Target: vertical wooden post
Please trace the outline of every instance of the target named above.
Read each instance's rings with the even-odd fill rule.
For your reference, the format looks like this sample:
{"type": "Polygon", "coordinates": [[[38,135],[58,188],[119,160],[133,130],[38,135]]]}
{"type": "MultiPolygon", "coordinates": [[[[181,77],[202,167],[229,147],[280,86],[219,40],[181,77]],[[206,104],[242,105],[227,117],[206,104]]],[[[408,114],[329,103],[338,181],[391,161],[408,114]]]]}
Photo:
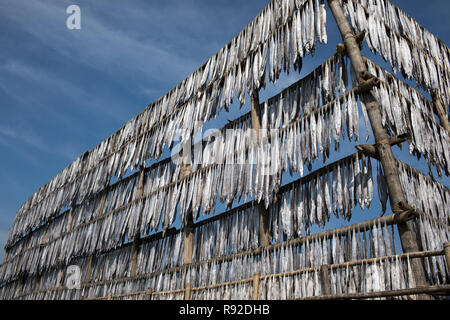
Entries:
{"type": "MultiPolygon", "coordinates": [[[[131,274],[130,272],[131,277],[135,277],[137,272],[138,253],[141,242],[141,240],[140,233],[139,233],[135,235],[134,236],[132,247],[132,257],[131,264],[132,262],[131,270],[131,274]]],[[[136,199],[140,199],[143,197],[144,187],[145,170],[144,167],[141,167],[140,171],[138,187],[136,199]]],[[[141,215],[141,211],[139,214],[141,215]]],[[[140,215],[139,218],[140,220],[140,215]]]]}
{"type": "Polygon", "coordinates": [[[434,111],[440,119],[440,123],[445,130],[447,130],[447,132],[450,136],[450,127],[447,113],[442,104],[442,101],[439,95],[438,91],[434,90],[431,95],[433,95],[432,96],[434,111]]]}
{"type": "Polygon", "coordinates": [[[322,265],[320,269],[321,279],[322,296],[323,295],[331,295],[331,282],[329,274],[329,269],[327,265],[322,265]]]}
{"type": "Polygon", "coordinates": [[[138,188],[137,199],[138,199],[142,198],[144,190],[144,186],[145,170],[142,166],[141,168],[139,178],[138,188]]]}
{"type": "Polygon", "coordinates": [[[450,271],[450,241],[449,243],[445,243],[444,246],[444,250],[447,263],[448,268],[450,271]]]}
{"type": "Polygon", "coordinates": [[[85,283],[89,283],[92,275],[92,266],[94,257],[92,254],[89,258],[85,276],[84,281],[85,283]]]}
{"type": "Polygon", "coordinates": [[[189,282],[186,286],[184,299],[186,300],[190,300],[191,294],[191,285],[189,282]]]}
{"type": "Polygon", "coordinates": [[[4,264],[7,260],[9,255],[9,251],[7,250],[5,250],[5,255],[3,261],[4,264]]]}
{"type": "MultiPolygon", "coordinates": [[[[391,208],[396,215],[402,212],[401,207],[406,203],[400,181],[395,159],[393,155],[387,131],[383,128],[381,118],[381,108],[372,91],[372,90],[362,93],[361,98],[366,106],[369,118],[374,135],[377,149],[381,162],[385,176],[389,192],[391,208]]],[[[367,71],[356,39],[345,16],[338,0],[328,0],[329,6],[337,23],[348,54],[358,79],[358,83],[362,84],[367,71]]],[[[398,227],[403,250],[405,253],[418,251],[418,246],[410,223],[400,223],[398,227]]],[[[411,263],[412,265],[418,286],[427,286],[424,269],[421,259],[412,259],[411,263]]]]}
{"type": "Polygon", "coordinates": [[[183,261],[185,265],[187,264],[191,264],[193,261],[194,236],[193,221],[192,214],[188,213],[187,220],[184,227],[184,257],[183,261]]]}
{"type": "MultiPolygon", "coordinates": [[[[270,245],[270,235],[269,231],[268,220],[269,214],[263,203],[258,203],[259,219],[259,229],[260,245],[263,247],[270,245]]],[[[261,117],[259,97],[259,93],[256,91],[254,91],[251,96],[251,107],[252,127],[255,131],[256,135],[257,143],[263,143],[260,139],[261,125],[261,117]]]]}
{"type": "Polygon", "coordinates": [[[99,216],[101,216],[105,214],[106,200],[107,200],[110,188],[108,185],[104,190],[104,195],[103,193],[102,198],[99,211],[99,216]]]}
{"type": "Polygon", "coordinates": [[[74,208],[72,205],[68,213],[68,218],[66,226],[66,230],[65,231],[66,233],[70,232],[70,231],[72,227],[73,213],[74,208]]]}
{"type": "MultiPolygon", "coordinates": [[[[42,245],[46,243],[47,241],[48,230],[50,226],[50,222],[47,222],[45,228],[44,234],[40,244],[42,245]]],[[[30,235],[31,237],[31,232],[30,235]]]]}
{"type": "Polygon", "coordinates": [[[34,291],[37,293],[37,291],[38,293],[40,289],[40,285],[42,280],[42,276],[38,276],[36,282],[36,286],[34,291]]]}
{"type": "Polygon", "coordinates": [[[131,263],[132,263],[131,267],[131,271],[130,275],[131,277],[135,277],[137,273],[137,264],[139,247],[141,242],[141,239],[139,235],[136,235],[134,238],[132,246],[132,259],[131,263]]]}
{"type": "MultiPolygon", "coordinates": [[[[194,238],[193,219],[192,212],[187,212],[184,223],[184,252],[183,263],[184,265],[193,263],[193,258],[194,238]]],[[[183,159],[181,164],[182,170],[180,173],[180,177],[183,178],[190,174],[192,172],[191,159],[190,148],[188,155],[186,150],[183,151],[183,159]]]]}
{"type": "Polygon", "coordinates": [[[61,286],[61,282],[63,275],[63,271],[61,268],[58,273],[57,278],[56,288],[60,288],[61,286]]]}
{"type": "Polygon", "coordinates": [[[23,290],[26,279],[26,276],[22,276],[19,281],[20,281],[19,287],[16,297],[20,297],[23,293],[23,290]]]}
{"type": "Polygon", "coordinates": [[[259,294],[259,290],[260,276],[260,272],[255,272],[253,278],[253,300],[258,300],[259,294]]]}
{"type": "Polygon", "coordinates": [[[152,288],[148,288],[146,291],[146,300],[152,300],[152,295],[154,291],[152,288]]]}

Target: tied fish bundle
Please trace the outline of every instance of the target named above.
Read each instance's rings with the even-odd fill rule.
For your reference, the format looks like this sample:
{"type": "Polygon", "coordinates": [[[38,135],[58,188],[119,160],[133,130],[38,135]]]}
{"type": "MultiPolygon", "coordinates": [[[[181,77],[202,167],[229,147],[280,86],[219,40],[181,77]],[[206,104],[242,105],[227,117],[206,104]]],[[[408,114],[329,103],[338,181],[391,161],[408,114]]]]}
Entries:
{"type": "Polygon", "coordinates": [[[416,80],[419,85],[430,93],[437,89],[446,106],[450,104],[450,50],[444,43],[409,16],[402,10],[394,5],[388,0],[366,0],[360,1],[353,0],[344,3],[344,10],[353,28],[358,32],[365,30],[367,32],[366,41],[371,50],[380,54],[385,60],[389,61],[395,72],[400,70],[405,77],[416,80]]]}

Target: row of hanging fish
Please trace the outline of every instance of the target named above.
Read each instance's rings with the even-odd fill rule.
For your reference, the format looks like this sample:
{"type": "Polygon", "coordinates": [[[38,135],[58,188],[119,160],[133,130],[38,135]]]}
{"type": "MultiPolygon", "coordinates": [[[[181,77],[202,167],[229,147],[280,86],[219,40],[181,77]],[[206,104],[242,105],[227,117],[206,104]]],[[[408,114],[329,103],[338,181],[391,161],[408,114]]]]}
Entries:
{"type": "Polygon", "coordinates": [[[325,238],[309,237],[299,244],[281,246],[269,251],[263,249],[261,254],[247,254],[234,257],[229,261],[215,261],[192,266],[185,280],[193,287],[203,287],[213,284],[237,281],[252,278],[255,271],[260,272],[262,276],[290,272],[303,269],[318,267],[325,264],[337,264],[376,257],[395,255],[395,240],[392,227],[379,223],[375,223],[370,229],[365,231],[355,228],[350,230],[344,235],[340,236],[336,234],[325,238]]]}
{"type": "Polygon", "coordinates": [[[431,93],[431,90],[437,90],[445,105],[450,105],[450,49],[434,35],[420,25],[403,11],[388,0],[353,0],[344,3],[344,10],[356,32],[366,31],[365,40],[372,51],[380,54],[385,60],[389,61],[395,71],[400,70],[408,79],[415,79],[420,86],[431,93]]]}
{"type": "Polygon", "coordinates": [[[382,122],[394,135],[406,133],[410,133],[409,149],[411,154],[415,153],[419,158],[422,154],[430,165],[434,165],[440,174],[442,170],[446,175],[450,175],[450,138],[447,131],[438,123],[431,112],[432,106],[429,101],[418,92],[372,62],[366,59],[366,63],[368,70],[382,80],[380,86],[373,89],[375,96],[380,103],[382,111],[382,122]]]}
{"type": "MultiPolygon", "coordinates": [[[[329,270],[331,282],[330,290],[333,295],[342,294],[377,292],[406,289],[416,287],[415,281],[409,257],[403,260],[396,256],[379,262],[365,263],[355,266],[343,268],[333,268],[329,270]]],[[[264,277],[260,281],[258,289],[258,300],[277,300],[298,299],[323,295],[324,293],[320,270],[316,269],[291,275],[264,277]]],[[[191,291],[190,300],[251,300],[253,296],[253,281],[245,281],[211,288],[195,289],[191,291]]],[[[153,295],[151,299],[164,300],[173,300],[184,299],[183,294],[167,292],[163,295],[153,295]]],[[[401,296],[395,299],[402,299],[401,296]]]]}
{"type": "Polygon", "coordinates": [[[353,209],[359,204],[362,209],[370,207],[373,196],[373,180],[371,159],[357,153],[349,158],[336,162],[317,172],[308,175],[307,179],[302,179],[297,183],[291,185],[286,191],[281,194],[277,203],[268,208],[273,221],[273,234],[275,242],[279,242],[283,234],[289,239],[300,236],[305,232],[309,234],[310,225],[316,224],[323,228],[330,219],[331,214],[349,221],[352,216],[353,209]]]}
{"type": "MultiPolygon", "coordinates": [[[[337,98],[341,92],[346,92],[349,86],[347,64],[344,58],[338,55],[334,55],[308,75],[265,103],[263,105],[263,129],[274,129],[286,126],[301,116],[308,115],[322,104],[331,103],[337,98]]],[[[36,228],[40,225],[59,213],[60,208],[64,206],[67,199],[53,199],[58,192],[49,193],[49,202],[43,194],[40,194],[41,201],[35,201],[25,210],[18,213],[9,234],[7,244],[9,245],[26,235],[26,230],[36,228]]],[[[350,129],[346,130],[350,136],[358,136],[357,130],[358,116],[355,95],[350,92],[347,96],[333,104],[317,115],[308,118],[316,121],[306,120],[296,126],[297,131],[306,130],[311,134],[315,133],[314,128],[326,130],[329,118],[321,120],[331,112],[327,109],[333,108],[336,115],[335,120],[343,124],[334,130],[335,140],[339,141],[339,128],[347,125],[350,129]],[[344,112],[337,110],[338,106],[342,108],[344,112]],[[346,116],[349,112],[353,112],[352,116],[346,116]],[[313,130],[308,129],[311,125],[313,130]]],[[[146,182],[151,181],[151,184],[146,184],[146,193],[164,185],[160,180],[174,182],[179,178],[180,167],[164,160],[157,164],[152,166],[151,171],[146,176],[146,182]]],[[[251,129],[250,112],[232,126],[225,127],[221,132],[225,133],[225,129],[251,129]]],[[[318,151],[313,149],[311,157],[306,150],[302,155],[302,161],[311,162],[311,158],[317,158],[318,151]]],[[[322,141],[317,141],[319,150],[324,150],[328,154],[330,139],[326,139],[326,133],[323,137],[328,146],[321,146],[322,141]]],[[[210,146],[206,146],[203,151],[197,154],[207,154],[212,151],[210,146]]],[[[71,183],[57,190],[67,191],[66,189],[71,188],[71,183]]],[[[197,162],[209,163],[205,156],[197,162]]],[[[311,137],[307,136],[305,143],[309,146],[311,137]]],[[[298,164],[299,169],[303,171],[303,166],[298,164]]],[[[74,200],[71,195],[69,199],[74,200]]],[[[219,151],[223,152],[223,148],[219,151]]]]}
{"type": "MultiPolygon", "coordinates": [[[[309,237],[299,245],[282,246],[272,251],[263,251],[262,255],[247,255],[234,257],[230,263],[224,262],[201,263],[190,268],[187,278],[190,283],[196,286],[205,286],[211,283],[219,283],[238,280],[246,277],[250,278],[255,270],[262,271],[262,275],[284,272],[319,266],[325,264],[334,264],[357,260],[395,254],[395,239],[391,228],[378,222],[366,231],[355,228],[340,236],[334,234],[327,238],[309,237]]],[[[141,245],[138,255],[138,264],[137,275],[143,275],[158,271],[182,264],[182,254],[183,248],[181,243],[182,233],[150,242],[141,245]]],[[[131,245],[95,256],[91,265],[92,275],[86,279],[88,257],[77,259],[66,263],[78,265],[81,269],[83,276],[83,282],[89,282],[93,284],[114,279],[126,278],[130,275],[131,245]]],[[[56,268],[44,269],[39,279],[41,289],[56,287],[56,282],[49,285],[44,284],[47,274],[53,270],[64,269],[64,263],[56,268]]],[[[206,260],[219,256],[218,254],[212,254],[202,257],[206,260]]],[[[30,279],[38,279],[30,272],[30,279]]],[[[6,279],[12,275],[5,274],[2,279],[6,279]]]]}
{"type": "MultiPolygon", "coordinates": [[[[328,271],[331,282],[330,290],[332,295],[360,293],[379,292],[412,288],[416,287],[414,276],[409,257],[405,260],[396,256],[377,262],[370,262],[350,267],[332,268],[328,271]]],[[[258,299],[265,300],[275,300],[298,299],[324,295],[324,290],[322,282],[320,270],[316,269],[291,275],[275,277],[267,277],[261,280],[258,294],[258,299]]],[[[402,299],[400,296],[395,299],[402,299]]]]}
{"type": "MultiPolygon", "coordinates": [[[[409,257],[402,259],[396,256],[377,262],[365,263],[356,266],[340,268],[333,268],[329,270],[331,282],[331,291],[332,295],[341,294],[379,292],[412,288],[416,287],[414,276],[409,257]]],[[[324,295],[320,270],[316,267],[314,270],[302,272],[291,275],[264,277],[260,281],[258,291],[258,300],[295,299],[324,295]]],[[[213,287],[191,289],[191,300],[252,300],[253,281],[246,281],[213,287]]],[[[164,300],[172,300],[185,299],[181,293],[172,293],[168,292],[160,295],[153,295],[151,299],[164,300]]],[[[397,297],[393,299],[402,299],[402,297],[397,297]]],[[[410,298],[415,299],[415,295],[410,298]]]]}
{"type": "Polygon", "coordinates": [[[293,61],[297,61],[303,57],[303,47],[309,54],[315,46],[316,38],[326,42],[326,12],[323,4],[313,0],[294,1],[290,0],[276,1],[272,2],[240,33],[226,46],[220,50],[199,69],[157,101],[124,125],[121,129],[90,151],[83,154],[30,197],[17,213],[19,218],[41,201],[52,207],[47,214],[52,214],[75,201],[80,201],[106,187],[112,176],[121,178],[128,168],[137,168],[143,165],[146,159],[156,159],[160,157],[166,143],[172,145],[178,129],[186,129],[190,136],[195,135],[194,124],[199,131],[202,123],[216,116],[222,107],[229,108],[236,90],[241,104],[245,103],[245,90],[249,93],[259,89],[264,83],[267,53],[270,49],[269,69],[271,74],[276,70],[277,76],[270,79],[275,82],[279,75],[282,64],[289,65],[291,58],[291,41],[295,45],[293,61]]]}
{"type": "MultiPolygon", "coordinates": [[[[47,244],[42,246],[38,245],[30,248],[16,255],[0,266],[0,279],[5,280],[13,278],[25,273],[31,275],[39,273],[44,270],[62,265],[67,265],[76,257],[98,254],[103,251],[115,248],[117,246],[102,247],[100,241],[96,242],[99,238],[100,230],[95,234],[95,224],[90,224],[92,228],[88,227],[80,229],[47,244]],[[96,247],[92,245],[96,243],[100,244],[96,247]],[[93,236],[86,236],[87,232],[93,236]]],[[[163,269],[168,266],[178,266],[182,264],[183,252],[183,234],[179,231],[176,235],[171,235],[148,242],[142,244],[139,256],[139,265],[138,272],[147,273],[163,269]]],[[[119,256],[120,264],[126,266],[131,252],[131,244],[125,249],[129,251],[128,256],[119,256]]],[[[118,246],[121,242],[117,241],[114,243],[118,246]]],[[[108,272],[115,272],[110,268],[108,272]]]]}
{"type": "MultiPolygon", "coordinates": [[[[225,295],[229,300],[237,286],[243,291],[239,299],[250,299],[251,295],[247,297],[247,289],[251,290],[253,283],[249,281],[203,289],[199,289],[210,285],[252,278],[254,272],[261,271],[262,278],[259,289],[259,299],[283,299],[307,297],[321,294],[320,273],[317,267],[327,262],[321,259],[323,253],[319,251],[324,243],[327,248],[329,239],[313,239],[309,247],[301,249],[294,246],[282,247],[269,254],[263,251],[263,256],[251,255],[235,258],[227,263],[210,263],[191,268],[187,279],[193,288],[200,288],[192,290],[190,299],[217,299],[219,294],[225,295]],[[295,277],[299,277],[295,283],[290,282],[293,276],[270,277],[271,274],[290,272],[295,270],[309,268],[313,266],[317,268],[311,272],[307,271],[299,273],[295,277]],[[284,288],[278,286],[277,280],[283,282],[284,288]],[[308,263],[303,262],[306,255],[308,263]]],[[[330,272],[331,286],[333,294],[395,290],[415,287],[414,280],[408,257],[403,261],[396,256],[376,263],[365,263],[356,267],[332,268],[330,272]]],[[[329,243],[336,243],[330,249],[330,262],[340,263],[351,260],[343,257],[343,252],[352,250],[343,250],[342,246],[344,242],[336,242],[338,238],[333,238],[329,243]]],[[[378,249],[376,256],[393,255],[396,247],[388,246],[389,250],[378,249]]],[[[378,224],[367,233],[377,238],[379,230],[387,229],[378,224]]],[[[162,296],[154,295],[160,299],[177,299],[176,294],[167,293],[162,296]]],[[[356,247],[354,240],[349,240],[343,247],[356,247]]],[[[366,258],[371,255],[366,253],[364,258],[354,253],[353,260],[366,258]]],[[[390,231],[385,230],[386,234],[390,238],[390,231]]]]}

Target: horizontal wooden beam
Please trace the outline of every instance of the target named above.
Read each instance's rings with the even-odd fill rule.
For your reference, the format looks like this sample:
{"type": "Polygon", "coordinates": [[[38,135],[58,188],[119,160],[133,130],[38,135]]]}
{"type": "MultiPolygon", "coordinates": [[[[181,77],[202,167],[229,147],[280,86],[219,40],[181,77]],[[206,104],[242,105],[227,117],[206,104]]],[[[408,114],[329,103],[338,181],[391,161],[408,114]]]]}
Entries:
{"type": "Polygon", "coordinates": [[[395,290],[378,292],[356,293],[349,294],[329,295],[310,297],[295,299],[296,300],[338,300],[361,299],[381,298],[388,297],[395,297],[408,295],[427,294],[433,294],[437,295],[444,294],[450,294],[450,285],[438,285],[440,286],[419,287],[415,288],[395,290]]]}
{"type": "MultiPolygon", "coordinates": [[[[363,144],[365,145],[359,145],[355,147],[358,151],[362,152],[363,154],[367,156],[378,160],[380,159],[379,154],[378,154],[376,145],[367,145],[363,144]]],[[[389,139],[389,144],[392,146],[400,145],[405,142],[409,140],[409,134],[401,134],[396,136],[389,139]]]]}

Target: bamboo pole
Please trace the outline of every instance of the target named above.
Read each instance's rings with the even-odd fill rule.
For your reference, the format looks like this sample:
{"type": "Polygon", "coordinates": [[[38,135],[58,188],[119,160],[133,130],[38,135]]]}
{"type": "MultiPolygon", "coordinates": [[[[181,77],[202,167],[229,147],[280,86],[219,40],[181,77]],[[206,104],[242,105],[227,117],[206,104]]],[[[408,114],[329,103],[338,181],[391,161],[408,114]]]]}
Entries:
{"type": "Polygon", "coordinates": [[[258,299],[259,293],[258,295],[259,290],[260,276],[260,272],[256,272],[254,273],[253,282],[253,300],[258,300],[258,299]]]}
{"type": "MultiPolygon", "coordinates": [[[[259,95],[258,91],[254,91],[251,96],[251,107],[252,127],[256,135],[257,143],[265,143],[261,139],[261,113],[260,108],[259,95]]],[[[269,214],[263,203],[258,203],[259,221],[259,235],[260,245],[263,247],[270,245],[270,238],[268,218],[269,214]]]]}
{"type": "Polygon", "coordinates": [[[73,216],[73,214],[74,206],[71,206],[69,211],[68,214],[68,219],[66,227],[66,233],[70,232],[72,224],[73,216]]]}
{"type": "Polygon", "coordinates": [[[191,285],[189,282],[186,286],[185,294],[184,299],[185,300],[190,300],[191,294],[191,285]]]}
{"type": "Polygon", "coordinates": [[[362,299],[378,298],[387,297],[392,297],[408,295],[416,295],[418,294],[422,296],[431,294],[450,294],[450,285],[439,285],[441,286],[418,287],[414,288],[397,290],[377,292],[356,293],[350,294],[328,295],[322,296],[308,297],[296,299],[294,300],[323,300],[362,299]]]}
{"type": "Polygon", "coordinates": [[[86,272],[84,281],[85,283],[89,283],[92,275],[92,267],[93,263],[94,255],[92,255],[89,257],[88,264],[86,272]]]}
{"type": "Polygon", "coordinates": [[[329,274],[329,269],[327,265],[322,265],[320,269],[321,277],[321,282],[322,292],[326,295],[331,295],[331,282],[329,274]]]}
{"type": "MultiPolygon", "coordinates": [[[[387,132],[382,126],[381,115],[381,108],[372,91],[367,91],[360,96],[365,104],[375,139],[378,154],[381,162],[388,187],[391,207],[394,213],[402,212],[401,206],[406,203],[402,188],[400,182],[399,175],[387,132]]],[[[328,0],[328,4],[333,14],[339,29],[352,65],[356,73],[359,83],[363,83],[368,77],[368,73],[356,39],[345,16],[338,0],[328,0]]],[[[413,252],[418,251],[418,246],[410,223],[399,223],[397,226],[399,231],[402,247],[404,252],[413,252]]],[[[427,283],[422,261],[414,258],[411,262],[415,277],[416,283],[420,286],[426,286],[427,283]]]]}
{"type": "Polygon", "coordinates": [[[137,267],[138,253],[141,241],[140,236],[138,235],[134,237],[132,246],[133,246],[132,250],[131,273],[130,272],[131,277],[135,277],[137,272],[137,267]]]}
{"type": "Polygon", "coordinates": [[[61,268],[58,273],[57,278],[56,288],[61,288],[61,282],[63,275],[63,271],[61,268]]]}
{"type": "Polygon", "coordinates": [[[187,264],[191,264],[193,261],[194,236],[194,225],[192,215],[189,213],[187,217],[187,221],[184,228],[184,259],[183,261],[185,265],[187,264]]]}
{"type": "MultiPolygon", "coordinates": [[[[135,235],[134,234],[132,253],[132,259],[131,264],[132,262],[131,271],[131,277],[136,276],[137,269],[138,255],[139,249],[141,242],[141,238],[139,233],[135,235]]],[[[138,187],[137,193],[137,197],[139,200],[142,196],[144,191],[144,185],[145,171],[143,167],[141,167],[140,172],[138,187]]],[[[142,213],[143,212],[139,212],[139,216],[138,219],[140,220],[142,213]]]]}
{"type": "Polygon", "coordinates": [[[447,263],[448,268],[450,269],[450,241],[449,243],[445,243],[444,246],[444,250],[447,263]]]}
{"type": "Polygon", "coordinates": [[[152,300],[152,295],[154,291],[152,288],[148,288],[146,291],[146,299],[148,300],[152,300]]]}

